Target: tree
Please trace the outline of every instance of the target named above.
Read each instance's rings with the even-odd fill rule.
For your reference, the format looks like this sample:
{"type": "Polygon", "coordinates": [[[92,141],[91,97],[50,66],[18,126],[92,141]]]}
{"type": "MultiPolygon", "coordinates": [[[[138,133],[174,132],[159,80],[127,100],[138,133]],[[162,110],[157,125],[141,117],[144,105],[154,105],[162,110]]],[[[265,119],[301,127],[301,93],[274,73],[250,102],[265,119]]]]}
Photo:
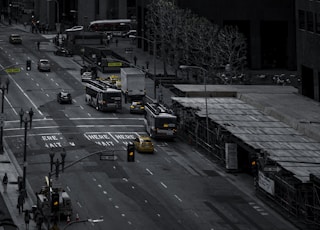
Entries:
{"type": "Polygon", "coordinates": [[[246,42],[244,36],[240,33],[236,27],[228,26],[222,28],[212,23],[206,18],[197,16],[190,11],[178,8],[174,3],[176,1],[162,0],[153,0],[147,7],[146,25],[148,38],[159,43],[157,46],[157,50],[160,48],[161,57],[164,64],[164,73],[166,76],[167,62],[177,70],[181,64],[198,66],[206,69],[210,74],[209,78],[218,82],[216,73],[218,69],[229,64],[234,75],[243,69],[246,64],[246,42]]]}

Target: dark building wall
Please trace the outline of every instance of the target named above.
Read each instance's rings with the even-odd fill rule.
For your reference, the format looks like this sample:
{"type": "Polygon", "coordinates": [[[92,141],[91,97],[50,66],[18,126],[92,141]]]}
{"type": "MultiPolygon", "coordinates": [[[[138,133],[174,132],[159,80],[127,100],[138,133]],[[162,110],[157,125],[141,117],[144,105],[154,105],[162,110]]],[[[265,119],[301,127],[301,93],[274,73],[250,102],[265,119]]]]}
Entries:
{"type": "Polygon", "coordinates": [[[294,2],[291,0],[284,0],[280,1],[274,0],[245,0],[241,1],[235,0],[200,0],[196,1],[190,0],[178,0],[179,7],[188,8],[200,16],[206,17],[211,21],[221,26],[228,24],[237,25],[240,31],[246,35],[248,42],[249,55],[248,57],[250,69],[281,68],[292,70],[296,70],[296,57],[295,46],[296,42],[295,35],[295,17],[294,2]]]}
{"type": "Polygon", "coordinates": [[[297,62],[298,72],[300,73],[302,82],[301,91],[302,94],[315,100],[320,101],[320,83],[319,85],[320,77],[320,10],[320,1],[296,0],[296,4],[297,38],[297,62]]]}

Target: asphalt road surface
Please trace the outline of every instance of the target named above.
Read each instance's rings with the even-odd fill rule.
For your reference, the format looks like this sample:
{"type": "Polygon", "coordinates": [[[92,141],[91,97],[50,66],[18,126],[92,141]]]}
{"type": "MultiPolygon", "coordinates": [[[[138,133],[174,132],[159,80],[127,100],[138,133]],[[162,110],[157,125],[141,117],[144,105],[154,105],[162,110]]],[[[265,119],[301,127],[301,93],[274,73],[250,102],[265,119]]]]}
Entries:
{"type": "MultiPolygon", "coordinates": [[[[138,135],[146,134],[142,115],[129,114],[129,104],[123,103],[123,111],[116,113],[102,113],[87,105],[84,100],[84,87],[80,79],[79,57],[54,57],[52,44],[37,34],[19,32],[23,38],[23,45],[13,45],[8,43],[9,33],[17,32],[0,27],[0,58],[4,67],[16,63],[21,65],[22,72],[8,75],[10,81],[9,91],[5,96],[4,110],[7,122],[4,131],[5,141],[21,166],[23,162],[24,136],[24,129],[20,127],[19,112],[21,108],[25,111],[32,109],[34,113],[31,129],[27,130],[27,179],[35,193],[41,190],[50,169],[50,151],[55,152],[55,159],[59,158],[63,148],[67,151],[65,166],[78,162],[64,171],[54,183],[61,185],[71,197],[74,211],[73,220],[78,213],[80,220],[95,219],[103,217],[104,221],[97,223],[83,222],[72,225],[67,229],[173,229],[177,230],[196,229],[222,230],[275,229],[295,229],[293,226],[257,199],[252,190],[239,186],[237,177],[230,176],[199,152],[182,140],[168,141],[155,141],[155,154],[136,154],[135,162],[127,162],[126,145],[138,135]],[[71,92],[74,104],[62,105],[56,102],[56,94],[62,90],[71,92]],[[39,58],[48,58],[52,64],[52,72],[39,72],[36,68],[36,63],[39,58]],[[99,154],[92,154],[100,152],[117,156],[112,160],[101,160],[99,154]],[[32,60],[32,71],[26,71],[24,65],[27,59],[32,60]],[[39,52],[35,45],[38,40],[42,41],[39,52]]],[[[61,219],[60,226],[64,226],[66,221],[61,219]]],[[[2,79],[8,76],[1,73],[2,79]]]]}

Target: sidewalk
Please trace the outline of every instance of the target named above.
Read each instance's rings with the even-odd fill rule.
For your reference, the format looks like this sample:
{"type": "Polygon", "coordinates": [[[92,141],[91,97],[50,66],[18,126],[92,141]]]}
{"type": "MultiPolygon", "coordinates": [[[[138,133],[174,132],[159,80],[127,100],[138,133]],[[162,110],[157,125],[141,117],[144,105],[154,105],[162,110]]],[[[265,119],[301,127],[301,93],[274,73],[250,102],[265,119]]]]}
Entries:
{"type": "MultiPolygon", "coordinates": [[[[0,155],[0,174],[2,179],[6,172],[8,176],[8,180],[7,191],[8,192],[4,193],[3,183],[0,183],[0,190],[4,200],[9,212],[9,213],[5,215],[10,215],[14,223],[20,230],[25,228],[24,213],[19,214],[17,207],[17,202],[19,194],[18,187],[18,177],[23,175],[21,168],[19,164],[11,151],[10,152],[4,142],[4,153],[0,155]]],[[[36,203],[36,198],[34,193],[29,183],[27,182],[26,188],[28,196],[25,200],[24,206],[24,210],[32,210],[32,206],[36,203]]],[[[29,229],[36,229],[36,223],[31,219],[29,225],[29,229]]],[[[30,217],[33,217],[32,213],[30,217]]]]}

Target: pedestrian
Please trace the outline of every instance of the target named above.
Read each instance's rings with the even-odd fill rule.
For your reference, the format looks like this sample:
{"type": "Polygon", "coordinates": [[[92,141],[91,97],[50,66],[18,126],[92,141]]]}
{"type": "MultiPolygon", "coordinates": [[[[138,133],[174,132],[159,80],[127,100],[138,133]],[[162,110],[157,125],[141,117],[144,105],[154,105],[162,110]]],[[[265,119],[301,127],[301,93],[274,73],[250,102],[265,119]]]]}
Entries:
{"type": "Polygon", "coordinates": [[[146,68],[148,72],[149,69],[149,61],[147,59],[146,64],[146,68]]]}
{"type": "Polygon", "coordinates": [[[137,63],[137,58],[138,57],[134,56],[134,64],[136,67],[137,63]]]}
{"type": "Polygon", "coordinates": [[[24,196],[22,192],[21,191],[18,197],[17,206],[17,207],[19,211],[19,215],[22,211],[23,213],[23,206],[25,201],[24,196]]]}
{"type": "Polygon", "coordinates": [[[40,50],[40,41],[38,41],[37,44],[37,49],[40,50]]]}
{"type": "Polygon", "coordinates": [[[26,230],[30,229],[29,228],[29,224],[31,216],[29,210],[26,210],[25,213],[24,218],[26,226],[26,230]]]}
{"type": "Polygon", "coordinates": [[[41,230],[43,221],[43,217],[41,213],[37,216],[37,218],[36,222],[37,228],[39,230],[41,230]]]}
{"type": "Polygon", "coordinates": [[[118,46],[118,41],[119,43],[118,39],[115,40],[116,46],[117,48],[118,46]]]}
{"type": "Polygon", "coordinates": [[[8,177],[6,172],[5,174],[2,181],[4,190],[4,193],[8,192],[7,191],[8,177]]]}

